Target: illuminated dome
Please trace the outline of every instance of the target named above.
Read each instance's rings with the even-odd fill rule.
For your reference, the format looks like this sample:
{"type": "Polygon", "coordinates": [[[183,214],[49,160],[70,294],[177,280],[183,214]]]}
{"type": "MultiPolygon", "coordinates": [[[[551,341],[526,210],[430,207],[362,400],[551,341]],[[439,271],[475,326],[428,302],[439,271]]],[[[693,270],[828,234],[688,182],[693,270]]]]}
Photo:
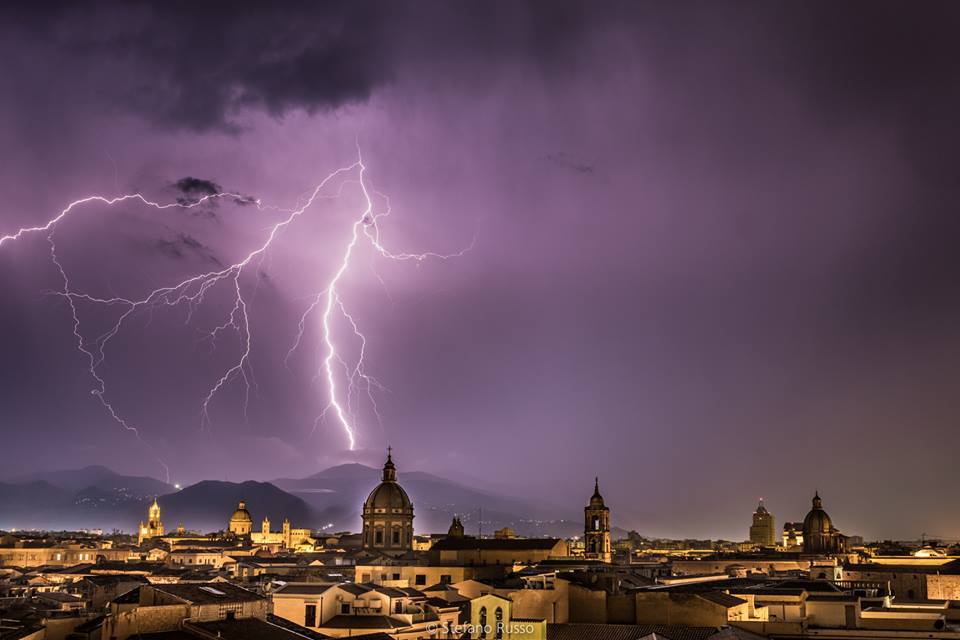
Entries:
{"type": "Polygon", "coordinates": [[[398,557],[411,551],[413,543],[413,522],[414,514],[413,505],[407,493],[397,482],[396,468],[392,460],[392,452],[388,447],[388,456],[384,466],[381,481],[371,492],[365,502],[362,510],[363,530],[362,537],[364,549],[398,557]]]}
{"type": "Polygon", "coordinates": [[[387,509],[389,513],[394,513],[398,509],[402,511],[412,510],[413,506],[408,494],[396,481],[396,468],[392,460],[392,456],[389,454],[383,470],[382,482],[372,490],[364,504],[364,512],[374,512],[378,509],[387,509]]]}
{"type": "Polygon", "coordinates": [[[237,509],[233,513],[230,519],[231,522],[243,522],[252,523],[252,517],[248,510],[246,509],[244,501],[240,501],[237,509]]]}
{"type": "Polygon", "coordinates": [[[245,502],[241,500],[237,508],[233,513],[229,521],[229,531],[238,536],[250,535],[253,521],[251,514],[245,507],[245,502]]]}

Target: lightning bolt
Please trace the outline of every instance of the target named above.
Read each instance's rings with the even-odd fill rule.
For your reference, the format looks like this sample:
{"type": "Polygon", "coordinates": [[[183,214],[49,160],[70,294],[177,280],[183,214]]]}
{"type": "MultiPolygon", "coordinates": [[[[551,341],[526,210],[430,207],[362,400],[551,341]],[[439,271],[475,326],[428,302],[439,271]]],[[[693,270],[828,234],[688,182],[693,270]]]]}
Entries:
{"type": "MultiPolygon", "coordinates": [[[[340,288],[359,244],[365,240],[377,255],[389,260],[421,262],[431,258],[444,260],[462,255],[474,247],[476,235],[467,247],[455,253],[394,253],[381,242],[380,221],[391,214],[390,199],[372,189],[358,144],[356,161],[330,173],[311,190],[299,198],[295,208],[281,209],[237,193],[215,193],[190,201],[159,203],[136,193],[109,198],[96,195],[75,200],[42,225],[20,228],[16,232],[0,236],[0,247],[32,234],[46,234],[51,260],[60,277],[60,288],[52,293],[66,300],[77,348],[86,360],[88,372],[94,384],[91,392],[114,422],[143,441],[139,428],[121,414],[109,397],[107,383],[100,371],[110,341],[122,331],[126,322],[137,314],[163,308],[185,306],[188,324],[212,288],[227,287],[231,292],[232,306],[219,323],[204,335],[214,347],[221,333],[232,331],[240,337],[241,347],[237,356],[211,384],[199,408],[201,429],[211,428],[210,408],[217,396],[232,383],[239,380],[244,384],[244,415],[256,382],[251,362],[253,338],[249,312],[256,288],[250,294],[243,288],[242,277],[251,265],[259,269],[279,236],[302,216],[320,199],[340,197],[347,186],[359,185],[363,205],[353,222],[334,273],[314,296],[298,321],[295,339],[286,356],[287,361],[302,343],[311,315],[321,308],[320,324],[323,352],[318,372],[326,387],[326,406],[314,422],[314,427],[331,412],[345,435],[349,450],[356,449],[360,394],[366,395],[378,422],[380,417],[373,391],[383,386],[365,371],[367,340],[354,316],[350,314],[341,296],[340,288]],[[225,267],[193,275],[183,280],[153,290],[141,298],[95,296],[75,289],[66,269],[58,256],[55,236],[59,223],[91,204],[115,205],[134,201],[156,210],[195,208],[215,199],[226,199],[285,214],[280,220],[269,226],[262,242],[238,261],[225,267]],[[92,338],[85,337],[79,308],[80,303],[106,309],[120,309],[120,315],[107,330],[92,338]],[[359,345],[358,353],[351,365],[336,342],[334,324],[338,317],[345,321],[359,345]],[[325,194],[329,184],[343,177],[335,194],[325,194]],[[386,204],[380,212],[376,211],[374,195],[386,204]],[[344,390],[338,383],[338,366],[343,368],[344,390]]],[[[158,458],[165,470],[169,482],[169,467],[158,458]]]]}

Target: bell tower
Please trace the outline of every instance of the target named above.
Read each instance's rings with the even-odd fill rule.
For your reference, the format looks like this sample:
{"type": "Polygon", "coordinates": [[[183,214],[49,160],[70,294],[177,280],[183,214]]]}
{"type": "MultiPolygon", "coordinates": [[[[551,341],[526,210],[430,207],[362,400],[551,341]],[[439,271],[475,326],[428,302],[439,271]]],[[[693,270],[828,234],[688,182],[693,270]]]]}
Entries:
{"type": "Polygon", "coordinates": [[[598,478],[595,478],[595,488],[588,505],[584,508],[585,518],[584,538],[585,548],[585,558],[609,563],[612,559],[610,526],[609,519],[609,509],[605,504],[599,490],[598,478]]]}
{"type": "Polygon", "coordinates": [[[141,521],[138,530],[138,545],[141,545],[145,539],[164,536],[164,529],[161,519],[160,521],[161,511],[156,497],[148,511],[148,519],[146,524],[141,521]]]}

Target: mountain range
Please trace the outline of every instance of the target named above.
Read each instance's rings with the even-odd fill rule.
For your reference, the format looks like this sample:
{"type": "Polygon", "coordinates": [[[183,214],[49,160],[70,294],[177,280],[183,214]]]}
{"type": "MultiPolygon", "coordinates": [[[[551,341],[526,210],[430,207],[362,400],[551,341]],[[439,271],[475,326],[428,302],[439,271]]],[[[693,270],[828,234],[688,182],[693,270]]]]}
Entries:
{"type": "MultiPolygon", "coordinates": [[[[289,518],[293,526],[332,531],[359,530],[362,502],[380,480],[380,470],[354,463],[332,467],[305,478],[281,478],[268,482],[231,482],[207,480],[179,489],[150,477],[124,476],[100,465],[73,470],[34,473],[0,482],[0,529],[114,529],[134,531],[154,497],[158,498],[165,526],[170,531],[180,524],[191,530],[215,531],[224,529],[239,500],[244,500],[258,530],[263,517],[268,517],[276,531],[284,518],[289,518]]],[[[570,536],[582,530],[578,505],[560,506],[505,496],[425,472],[407,471],[399,474],[399,480],[410,496],[415,506],[415,529],[420,533],[445,532],[454,514],[460,517],[469,533],[490,533],[507,525],[523,536],[570,536]]]]}

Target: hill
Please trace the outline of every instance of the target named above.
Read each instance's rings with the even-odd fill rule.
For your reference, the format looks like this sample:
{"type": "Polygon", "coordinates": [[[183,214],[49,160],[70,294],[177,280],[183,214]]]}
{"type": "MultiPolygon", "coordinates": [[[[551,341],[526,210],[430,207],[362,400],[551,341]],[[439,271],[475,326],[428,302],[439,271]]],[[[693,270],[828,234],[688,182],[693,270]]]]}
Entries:
{"type": "Polygon", "coordinates": [[[15,478],[11,481],[18,484],[41,481],[70,492],[75,492],[83,489],[92,488],[120,496],[142,497],[162,495],[173,491],[173,486],[151,477],[121,475],[108,468],[96,464],[78,469],[47,472],[37,472],[15,478]]]}
{"type": "Polygon", "coordinates": [[[270,518],[272,529],[278,530],[284,518],[289,518],[293,527],[314,528],[318,523],[309,506],[300,498],[284,491],[270,483],[250,481],[239,483],[219,481],[201,481],[182,490],[160,497],[159,501],[165,526],[171,529],[181,522],[189,528],[204,531],[226,530],[230,518],[239,501],[244,500],[252,516],[254,530],[259,530],[264,517],[270,518]]]}

